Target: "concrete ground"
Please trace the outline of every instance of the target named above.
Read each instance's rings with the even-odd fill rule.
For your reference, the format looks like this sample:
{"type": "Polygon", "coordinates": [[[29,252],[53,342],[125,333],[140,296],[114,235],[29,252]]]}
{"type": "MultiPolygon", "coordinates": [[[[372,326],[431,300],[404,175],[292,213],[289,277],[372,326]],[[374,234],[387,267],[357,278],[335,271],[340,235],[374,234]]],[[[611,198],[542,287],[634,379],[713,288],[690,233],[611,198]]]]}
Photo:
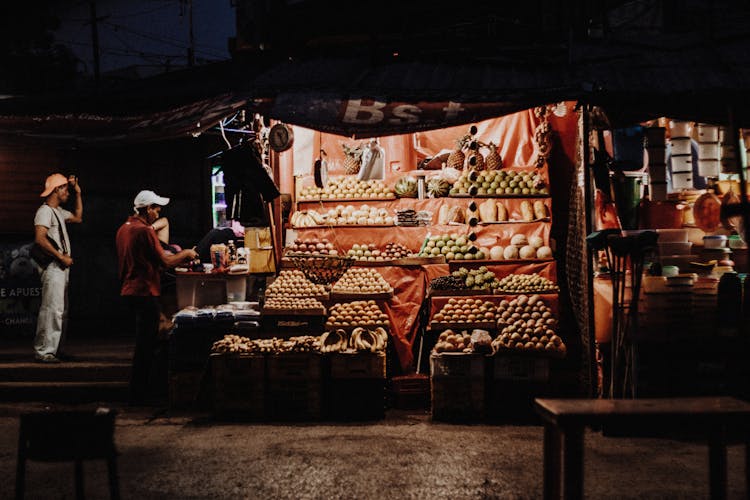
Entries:
{"type": "MultiPolygon", "coordinates": [[[[542,427],[533,425],[456,425],[433,422],[425,411],[390,410],[383,421],[352,424],[313,423],[309,424],[256,424],[214,421],[209,415],[175,414],[150,408],[119,407],[115,435],[120,456],[118,469],[123,499],[175,498],[184,499],[285,498],[399,499],[542,498],[542,427]]],[[[589,498],[708,498],[708,457],[706,445],[671,440],[603,437],[601,433],[587,431],[585,442],[585,495],[589,498]]],[[[16,461],[19,413],[42,408],[40,403],[0,404],[0,498],[12,498],[16,461]]],[[[26,471],[27,498],[53,499],[74,498],[73,463],[29,463],[26,471]]],[[[729,498],[745,498],[744,469],[744,447],[730,446],[728,454],[729,498]]],[[[94,461],[85,463],[86,498],[108,498],[105,463],[94,461]]]]}

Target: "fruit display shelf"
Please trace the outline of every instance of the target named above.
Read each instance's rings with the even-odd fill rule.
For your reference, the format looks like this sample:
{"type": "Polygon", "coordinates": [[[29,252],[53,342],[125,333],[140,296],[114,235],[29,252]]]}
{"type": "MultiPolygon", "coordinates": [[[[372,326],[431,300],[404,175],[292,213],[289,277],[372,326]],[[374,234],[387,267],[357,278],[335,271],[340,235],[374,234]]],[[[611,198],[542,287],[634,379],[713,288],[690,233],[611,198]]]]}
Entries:
{"type": "Polygon", "coordinates": [[[497,194],[476,194],[474,195],[466,193],[468,194],[454,194],[446,196],[445,198],[458,198],[465,199],[478,198],[484,199],[488,198],[501,199],[524,198],[528,198],[547,199],[551,198],[551,195],[547,194],[538,193],[534,194],[509,194],[507,193],[499,195],[497,194]]]}
{"type": "Polygon", "coordinates": [[[331,301],[342,301],[365,300],[388,300],[392,298],[394,294],[393,288],[390,291],[373,293],[347,293],[331,291],[331,301]]]}
{"type": "Polygon", "coordinates": [[[433,331],[450,329],[455,330],[467,330],[480,329],[492,331],[497,330],[497,324],[495,321],[489,322],[441,322],[431,321],[427,327],[427,331],[433,331]]]}
{"type": "Polygon", "coordinates": [[[293,309],[267,308],[263,307],[262,312],[263,316],[326,316],[327,313],[325,308],[293,309]]]}

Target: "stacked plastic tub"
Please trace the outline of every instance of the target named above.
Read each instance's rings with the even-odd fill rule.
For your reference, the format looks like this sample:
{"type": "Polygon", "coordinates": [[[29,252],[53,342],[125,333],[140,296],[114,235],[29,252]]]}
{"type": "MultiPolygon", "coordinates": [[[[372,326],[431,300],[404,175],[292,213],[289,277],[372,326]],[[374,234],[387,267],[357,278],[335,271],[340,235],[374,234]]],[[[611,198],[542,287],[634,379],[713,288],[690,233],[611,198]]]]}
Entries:
{"type": "Polygon", "coordinates": [[[667,199],[666,164],[666,155],[665,128],[661,127],[650,127],[645,129],[646,146],[648,155],[650,195],[652,200],[663,201],[667,199]]]}
{"type": "Polygon", "coordinates": [[[684,189],[691,189],[693,186],[693,174],[692,161],[691,140],[692,126],[691,122],[684,121],[672,120],[670,123],[671,139],[670,137],[671,151],[672,181],[672,189],[676,191],[684,189]]]}
{"type": "Polygon", "coordinates": [[[700,123],[697,125],[699,148],[699,156],[698,175],[709,178],[718,178],[720,171],[720,157],[719,130],[719,126],[700,123]]]}

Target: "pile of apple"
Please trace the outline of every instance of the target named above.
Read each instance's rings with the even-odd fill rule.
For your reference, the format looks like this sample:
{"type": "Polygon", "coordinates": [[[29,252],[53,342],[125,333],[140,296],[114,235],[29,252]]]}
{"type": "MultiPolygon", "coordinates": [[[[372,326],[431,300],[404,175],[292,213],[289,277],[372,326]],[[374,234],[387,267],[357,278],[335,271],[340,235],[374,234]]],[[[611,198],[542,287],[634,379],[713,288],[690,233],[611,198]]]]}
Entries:
{"type": "Polygon", "coordinates": [[[318,254],[329,255],[337,255],[338,253],[333,244],[329,240],[313,238],[305,239],[297,238],[291,245],[287,246],[287,252],[292,253],[298,253],[312,255],[318,254]]]}
{"type": "Polygon", "coordinates": [[[476,247],[472,242],[477,238],[473,232],[467,235],[451,234],[432,235],[428,236],[419,254],[420,257],[434,257],[444,255],[447,260],[479,260],[486,259],[485,252],[476,247]]]}
{"type": "Polygon", "coordinates": [[[372,180],[360,181],[352,176],[343,176],[329,180],[328,184],[323,188],[319,188],[315,186],[307,187],[301,189],[299,196],[299,201],[331,200],[344,199],[395,199],[395,193],[381,180],[372,180]]]}
{"type": "Polygon", "coordinates": [[[384,208],[371,207],[365,204],[358,207],[347,205],[339,205],[323,213],[326,223],[332,225],[394,225],[394,217],[389,215],[388,211],[384,208]]]}
{"type": "Polygon", "coordinates": [[[549,192],[543,177],[539,172],[514,170],[509,170],[478,171],[474,170],[462,173],[449,192],[450,195],[467,195],[474,196],[478,195],[497,196],[542,195],[547,195],[549,192]]]}

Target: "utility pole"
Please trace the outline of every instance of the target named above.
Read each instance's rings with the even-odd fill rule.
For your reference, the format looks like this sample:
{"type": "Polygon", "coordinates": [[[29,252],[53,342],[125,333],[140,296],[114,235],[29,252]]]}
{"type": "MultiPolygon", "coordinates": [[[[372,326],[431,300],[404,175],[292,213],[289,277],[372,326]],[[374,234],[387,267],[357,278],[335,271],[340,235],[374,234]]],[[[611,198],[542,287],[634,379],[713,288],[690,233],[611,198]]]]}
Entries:
{"type": "Polygon", "coordinates": [[[97,21],[96,0],[90,0],[90,10],[91,22],[92,38],[93,60],[95,81],[98,85],[100,81],[100,65],[99,42],[97,21]]]}

